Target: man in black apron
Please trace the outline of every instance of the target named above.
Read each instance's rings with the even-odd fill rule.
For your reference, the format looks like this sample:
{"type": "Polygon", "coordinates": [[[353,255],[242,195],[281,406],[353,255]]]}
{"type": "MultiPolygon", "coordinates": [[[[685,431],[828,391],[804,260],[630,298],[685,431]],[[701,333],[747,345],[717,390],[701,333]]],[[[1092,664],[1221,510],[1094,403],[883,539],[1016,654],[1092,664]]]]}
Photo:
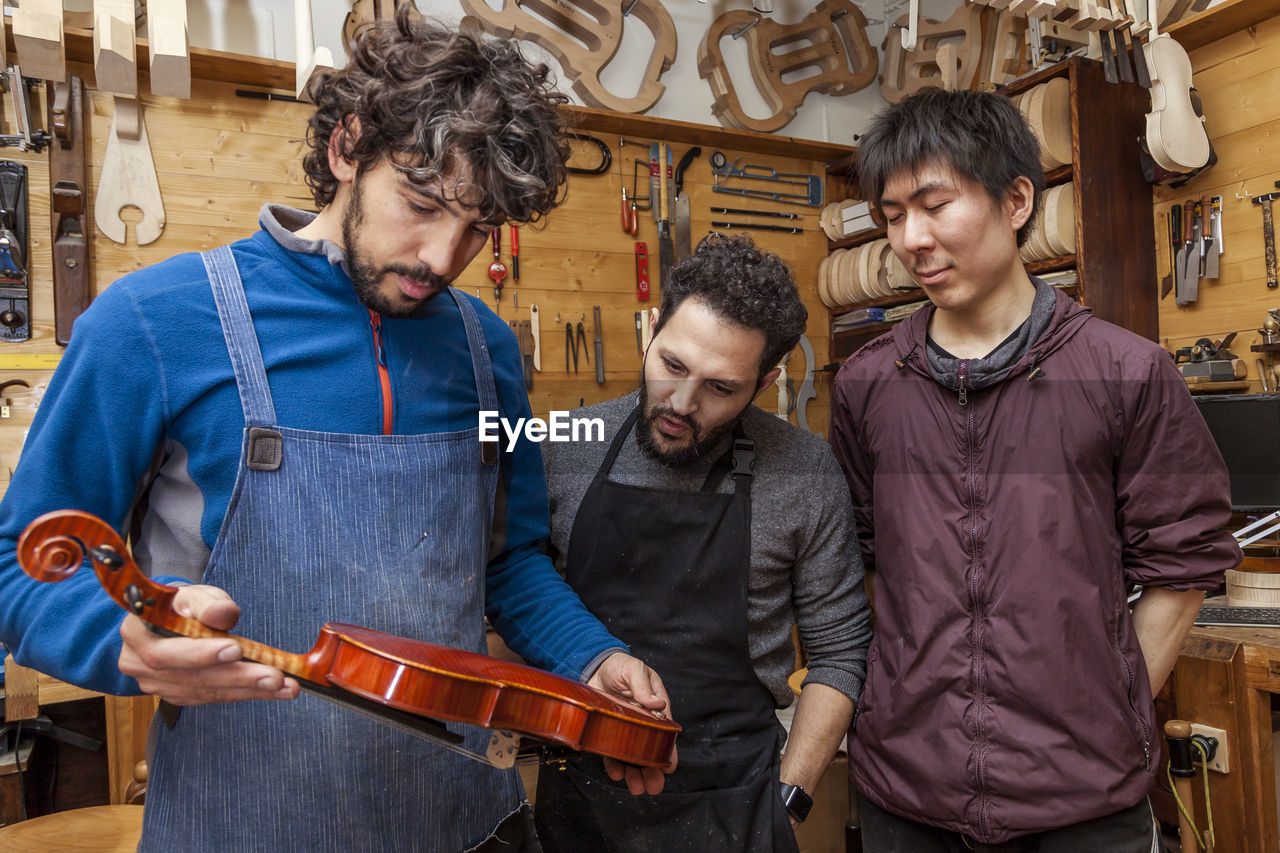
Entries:
{"type": "Polygon", "coordinates": [[[683,731],[678,741],[679,764],[660,795],[635,796],[596,759],[545,755],[537,785],[535,815],[540,839],[547,851],[795,851],[794,824],[806,817],[811,793],[844,738],[863,676],[870,625],[846,486],[824,442],[750,405],[780,372],[775,366],[798,342],[807,317],[786,264],[743,238],[709,240],[666,281],[639,392],[575,413],[604,419],[606,442],[544,445],[552,507],[552,538],[567,580],[610,631],[661,672],[683,731]],[[784,757],[778,758],[784,738],[775,710],[794,698],[785,680],[795,667],[791,625],[798,624],[810,667],[784,757]]]}

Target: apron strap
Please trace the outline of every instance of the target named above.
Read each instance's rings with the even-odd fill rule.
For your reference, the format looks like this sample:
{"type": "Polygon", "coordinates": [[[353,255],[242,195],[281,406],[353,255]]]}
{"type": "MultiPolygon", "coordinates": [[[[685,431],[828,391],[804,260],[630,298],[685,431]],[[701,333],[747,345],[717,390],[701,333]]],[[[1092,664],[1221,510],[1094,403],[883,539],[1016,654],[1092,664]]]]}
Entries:
{"type": "Polygon", "coordinates": [[[247,427],[262,427],[275,425],[276,417],[259,345],[236,262],[229,246],[223,246],[201,254],[212,287],[215,303],[226,342],[247,427]]]}
{"type": "Polygon", "coordinates": [[[735,494],[750,496],[755,460],[754,440],[747,438],[740,419],[734,429],[732,442],[730,447],[711,468],[702,487],[703,493],[710,493],[716,490],[726,475],[732,474],[734,478],[735,494]]]}
{"type": "MultiPolygon", "coordinates": [[[[458,307],[463,320],[468,346],[471,355],[480,411],[500,411],[499,403],[489,349],[481,328],[477,312],[468,299],[451,286],[448,291],[458,307]]],[[[487,465],[496,465],[498,461],[498,443],[484,442],[481,445],[482,461],[487,465]]]]}

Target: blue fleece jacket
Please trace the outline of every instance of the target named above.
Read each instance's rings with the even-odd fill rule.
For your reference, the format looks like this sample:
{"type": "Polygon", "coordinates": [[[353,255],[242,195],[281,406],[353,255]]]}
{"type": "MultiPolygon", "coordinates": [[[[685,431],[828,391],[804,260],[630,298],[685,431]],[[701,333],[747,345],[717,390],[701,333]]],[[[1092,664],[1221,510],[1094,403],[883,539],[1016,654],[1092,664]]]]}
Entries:
{"type": "MultiPolygon", "coordinates": [[[[76,322],[73,337],[43,399],[0,509],[0,639],[21,663],[81,686],[117,694],[138,693],[137,683],[117,670],[123,610],[110,600],[87,569],[56,585],[30,580],[16,562],[16,541],[26,524],[44,512],[63,508],[87,510],[123,530],[142,489],[150,484],[150,500],[134,552],[141,566],[160,582],[198,581],[226,512],[239,465],[243,415],[210,286],[199,254],[184,254],[124,277],[105,290],[76,322]]],[[[475,428],[479,404],[462,318],[452,298],[435,298],[413,319],[379,319],[358,302],[340,249],[325,241],[305,242],[291,235],[310,215],[268,205],[259,232],[232,245],[251,309],[280,425],[308,430],[371,434],[382,433],[384,397],[379,371],[380,357],[389,372],[394,434],[416,434],[475,428]],[[374,323],[381,322],[381,353],[376,345],[374,323]]],[[[523,440],[500,460],[505,508],[495,520],[495,548],[488,567],[486,615],[510,647],[530,662],[564,676],[578,678],[609,651],[621,648],[563,582],[541,549],[549,528],[545,479],[539,445],[523,440]]],[[[517,343],[508,325],[474,299],[491,354],[501,409],[507,418],[531,416],[517,343]]]]}

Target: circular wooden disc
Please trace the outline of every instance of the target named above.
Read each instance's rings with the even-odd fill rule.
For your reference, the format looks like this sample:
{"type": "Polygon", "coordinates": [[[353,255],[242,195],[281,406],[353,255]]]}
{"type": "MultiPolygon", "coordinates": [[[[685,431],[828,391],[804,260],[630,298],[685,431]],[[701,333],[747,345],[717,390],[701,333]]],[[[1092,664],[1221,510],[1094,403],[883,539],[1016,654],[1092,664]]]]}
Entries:
{"type": "Polygon", "coordinates": [[[841,248],[831,262],[831,269],[827,270],[827,295],[831,298],[832,306],[849,305],[849,301],[845,297],[845,265],[849,260],[849,256],[853,252],[852,248],[841,248]]]}
{"type": "Polygon", "coordinates": [[[1070,96],[1068,80],[1064,77],[1057,77],[1044,84],[1040,111],[1043,148],[1052,162],[1051,168],[1072,163],[1070,115],[1070,96]]]}
{"type": "Polygon", "coordinates": [[[1042,225],[1049,247],[1055,255],[1063,255],[1068,253],[1058,236],[1062,227],[1060,219],[1060,208],[1059,201],[1063,194],[1063,186],[1057,186],[1049,189],[1045,196],[1042,214],[1042,225]]]}
{"type": "Polygon", "coordinates": [[[878,292],[883,296],[893,295],[893,288],[891,278],[891,259],[893,255],[890,242],[886,239],[878,242],[882,243],[877,258],[877,272],[878,292]]]}
{"type": "Polygon", "coordinates": [[[880,253],[881,249],[879,240],[874,240],[867,243],[862,259],[861,269],[861,284],[865,298],[870,299],[878,298],[880,296],[878,284],[878,272],[880,253]]]}
{"type": "Polygon", "coordinates": [[[1059,199],[1059,219],[1060,225],[1059,238],[1067,254],[1074,254],[1077,248],[1076,237],[1076,214],[1074,191],[1074,183],[1070,182],[1062,186],[1062,192],[1059,199]]]}
{"type": "Polygon", "coordinates": [[[863,284],[865,258],[869,244],[865,243],[859,245],[852,251],[847,270],[846,280],[850,304],[856,304],[867,299],[863,284]]]}
{"type": "Polygon", "coordinates": [[[822,303],[828,307],[835,307],[831,301],[827,287],[827,274],[832,262],[832,256],[830,253],[820,261],[817,274],[818,280],[817,284],[819,297],[822,303]]]}
{"type": "Polygon", "coordinates": [[[852,301],[852,293],[849,288],[849,266],[858,250],[857,246],[847,249],[832,269],[831,288],[831,297],[841,305],[850,305],[852,301]]]}

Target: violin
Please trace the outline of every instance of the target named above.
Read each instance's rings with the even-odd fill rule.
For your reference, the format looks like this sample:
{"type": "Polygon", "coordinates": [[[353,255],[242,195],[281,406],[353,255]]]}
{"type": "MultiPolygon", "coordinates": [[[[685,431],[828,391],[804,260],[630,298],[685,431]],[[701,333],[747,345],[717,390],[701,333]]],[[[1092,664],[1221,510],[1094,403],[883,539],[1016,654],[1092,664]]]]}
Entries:
{"type": "Polygon", "coordinates": [[[1172,173],[1192,172],[1206,165],[1212,154],[1212,147],[1204,124],[1205,118],[1199,113],[1193,100],[1192,65],[1185,49],[1168,34],[1157,34],[1153,13],[1151,37],[1143,48],[1151,80],[1150,95],[1152,109],[1145,115],[1145,141],[1150,155],[1158,166],[1172,173]]]}
{"type": "Polygon", "coordinates": [[[325,623],[313,648],[304,654],[290,653],[209,627],[174,611],[171,604],[179,588],[154,582],[142,573],[115,530],[94,515],[74,510],[59,510],[42,515],[29,525],[18,540],[17,555],[23,570],[38,581],[58,582],[74,574],[88,556],[103,588],[117,604],[146,621],[157,633],[194,638],[231,638],[240,644],[245,659],[273,666],[297,679],[303,689],[496,766],[511,766],[515,756],[515,737],[509,736],[484,757],[456,746],[463,739],[437,722],[443,720],[517,732],[573,749],[611,757],[628,764],[659,767],[668,764],[680,725],[641,708],[628,706],[581,683],[530,667],[474,653],[341,623],[325,623]]]}

